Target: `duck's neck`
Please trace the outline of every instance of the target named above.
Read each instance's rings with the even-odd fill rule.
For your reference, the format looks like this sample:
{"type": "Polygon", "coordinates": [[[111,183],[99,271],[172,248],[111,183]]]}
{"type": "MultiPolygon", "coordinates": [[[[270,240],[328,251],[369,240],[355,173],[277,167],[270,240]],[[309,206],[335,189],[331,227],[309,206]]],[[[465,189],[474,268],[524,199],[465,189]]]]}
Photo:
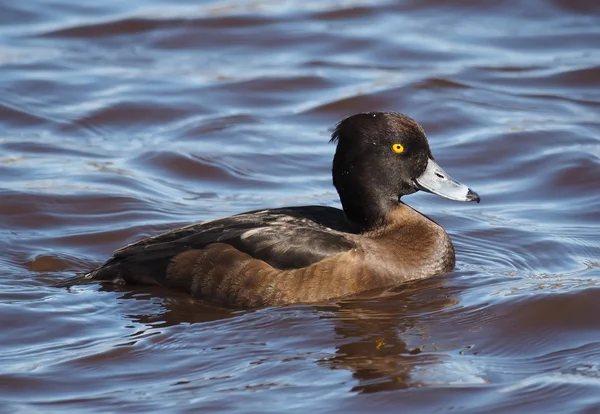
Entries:
{"type": "Polygon", "coordinates": [[[389,214],[400,205],[398,197],[387,193],[381,189],[372,187],[368,188],[362,187],[352,187],[352,192],[342,185],[338,185],[337,188],[346,218],[357,226],[361,232],[371,231],[385,225],[389,214]]]}

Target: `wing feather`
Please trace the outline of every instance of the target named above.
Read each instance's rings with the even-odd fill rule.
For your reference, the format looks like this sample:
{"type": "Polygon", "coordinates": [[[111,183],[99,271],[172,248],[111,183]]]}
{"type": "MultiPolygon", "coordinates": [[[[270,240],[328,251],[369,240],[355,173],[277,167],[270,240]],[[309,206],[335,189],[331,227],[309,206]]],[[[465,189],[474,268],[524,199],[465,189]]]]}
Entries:
{"type": "Polygon", "coordinates": [[[201,249],[213,243],[223,243],[231,245],[238,250],[279,269],[296,269],[309,266],[326,258],[353,249],[355,244],[350,234],[352,230],[345,220],[341,210],[329,207],[311,206],[257,211],[187,226],[138,241],[115,251],[114,256],[103,265],[82,277],[82,283],[89,283],[93,280],[103,281],[162,284],[166,276],[167,268],[171,259],[188,250],[201,249]]]}

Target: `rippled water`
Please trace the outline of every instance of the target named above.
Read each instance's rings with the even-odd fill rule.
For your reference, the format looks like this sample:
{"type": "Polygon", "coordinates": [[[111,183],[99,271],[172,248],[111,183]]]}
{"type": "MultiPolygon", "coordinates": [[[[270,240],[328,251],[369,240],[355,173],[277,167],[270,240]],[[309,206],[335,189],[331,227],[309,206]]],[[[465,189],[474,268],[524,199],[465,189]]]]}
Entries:
{"type": "Polygon", "coordinates": [[[340,412],[600,412],[600,2],[553,0],[490,2],[432,0],[184,1],[173,4],[165,0],[74,2],[66,0],[0,1],[0,235],[2,274],[0,285],[0,408],[7,412],[123,411],[340,412]],[[424,125],[439,164],[482,195],[480,205],[464,205],[421,193],[404,200],[446,227],[457,249],[457,271],[445,276],[396,288],[396,294],[378,299],[349,300],[324,306],[292,306],[248,312],[220,309],[179,293],[144,287],[54,289],[49,284],[100,263],[121,245],[175,226],[265,207],[310,204],[339,205],[329,172],[334,147],[327,143],[332,126],[343,116],[370,109],[406,112],[424,125]]]}

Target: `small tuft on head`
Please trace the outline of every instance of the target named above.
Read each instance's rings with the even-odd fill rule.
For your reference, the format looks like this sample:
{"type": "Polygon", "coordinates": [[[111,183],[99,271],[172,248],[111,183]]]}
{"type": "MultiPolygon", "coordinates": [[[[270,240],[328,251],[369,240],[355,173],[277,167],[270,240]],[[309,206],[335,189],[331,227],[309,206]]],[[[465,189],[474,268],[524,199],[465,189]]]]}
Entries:
{"type": "Polygon", "coordinates": [[[367,112],[363,113],[359,113],[352,115],[346,117],[339,121],[336,126],[328,143],[337,143],[339,142],[343,127],[347,124],[359,118],[368,117],[375,118],[385,113],[379,112],[367,112]]]}
{"type": "Polygon", "coordinates": [[[338,122],[331,136],[331,138],[329,141],[329,143],[338,143],[340,135],[340,127],[343,121],[343,120],[339,122],[338,122]]]}

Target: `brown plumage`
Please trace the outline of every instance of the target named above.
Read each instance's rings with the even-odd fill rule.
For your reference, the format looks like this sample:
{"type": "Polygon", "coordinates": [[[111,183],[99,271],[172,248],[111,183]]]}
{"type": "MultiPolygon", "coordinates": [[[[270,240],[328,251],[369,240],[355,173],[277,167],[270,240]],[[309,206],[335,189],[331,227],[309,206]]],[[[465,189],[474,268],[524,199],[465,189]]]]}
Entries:
{"type": "Polygon", "coordinates": [[[148,284],[177,288],[222,304],[244,307],[320,302],[441,274],[452,271],[455,261],[454,249],[446,232],[437,224],[401,202],[400,197],[421,189],[462,201],[479,201],[479,197],[469,189],[455,182],[434,162],[422,128],[410,118],[396,113],[370,113],[354,115],[339,123],[331,139],[338,144],[333,165],[333,176],[344,210],[318,206],[296,207],[257,211],[189,226],[139,241],[116,251],[113,257],[100,267],[86,274],[58,282],[57,287],[91,283],[148,284]]]}

